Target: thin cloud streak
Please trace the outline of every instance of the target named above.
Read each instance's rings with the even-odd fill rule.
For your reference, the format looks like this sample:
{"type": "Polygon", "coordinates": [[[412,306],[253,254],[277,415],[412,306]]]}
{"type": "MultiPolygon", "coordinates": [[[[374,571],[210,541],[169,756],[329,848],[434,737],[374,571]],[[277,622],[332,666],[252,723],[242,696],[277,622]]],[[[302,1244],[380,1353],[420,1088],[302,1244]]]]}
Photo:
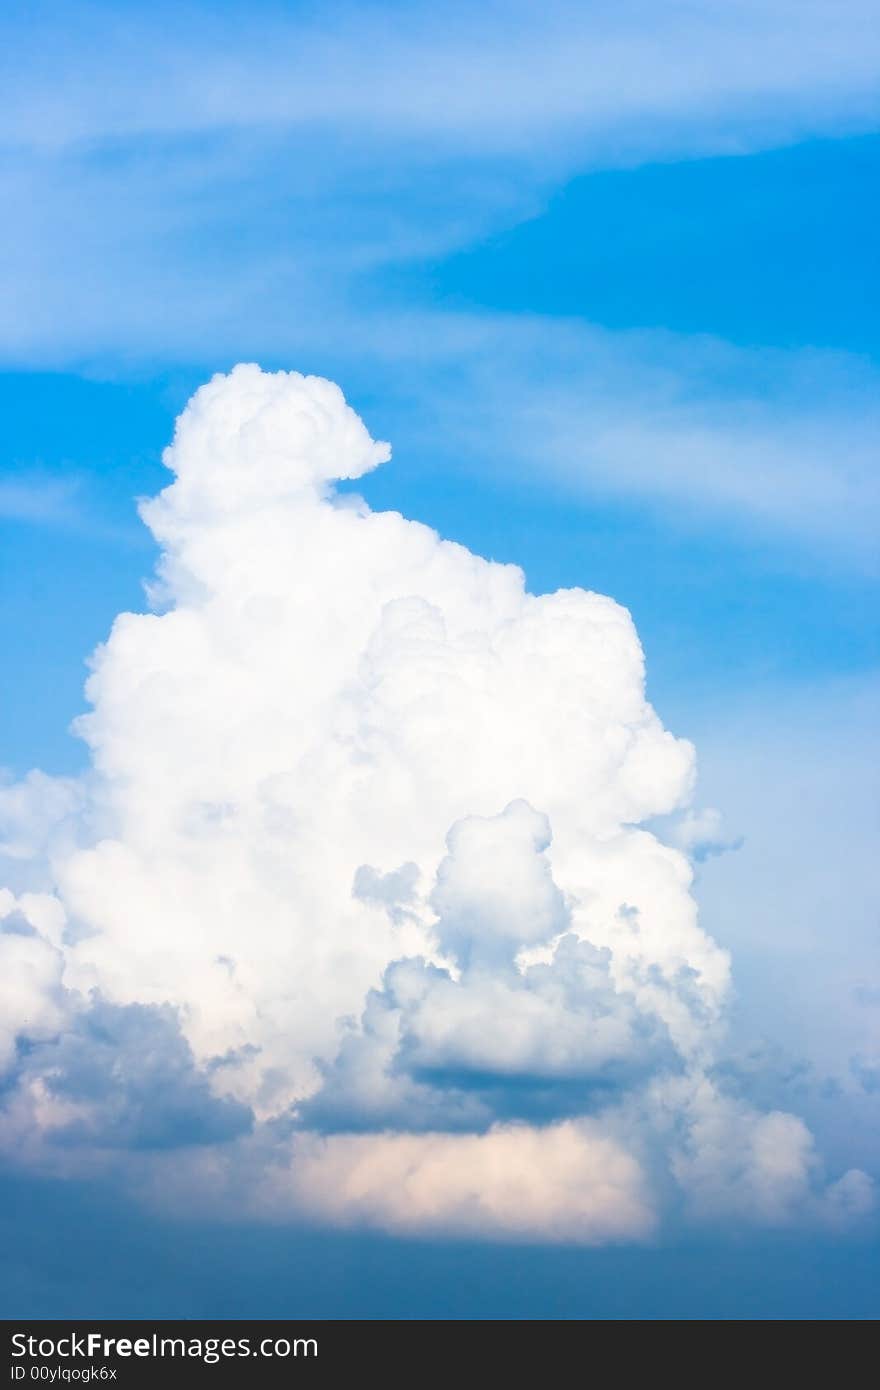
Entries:
{"type": "Polygon", "coordinates": [[[316,15],[263,4],[246,12],[221,12],[198,5],[153,8],[150,12],[104,5],[18,9],[9,19],[5,81],[7,142],[56,148],[88,142],[261,126],[357,129],[361,137],[451,143],[474,152],[533,151],[537,143],[573,138],[631,155],[640,146],[657,149],[656,122],[666,143],[710,140],[732,148],[875,119],[880,47],[871,6],[854,0],[837,5],[831,23],[826,5],[785,0],[759,5],[750,0],[660,5],[632,2],[618,5],[553,3],[538,10],[521,3],[443,7],[329,5],[316,15]],[[687,133],[696,119],[704,134],[687,133]]]}

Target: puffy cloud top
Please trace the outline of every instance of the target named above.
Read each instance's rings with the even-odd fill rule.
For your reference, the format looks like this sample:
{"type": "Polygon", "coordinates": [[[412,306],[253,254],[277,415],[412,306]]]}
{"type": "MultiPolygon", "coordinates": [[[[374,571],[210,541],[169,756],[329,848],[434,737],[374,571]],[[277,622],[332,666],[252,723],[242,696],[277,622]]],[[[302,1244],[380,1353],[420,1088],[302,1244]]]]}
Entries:
{"type": "Polygon", "coordinates": [[[244,508],[274,504],[307,487],[323,488],[333,480],[358,478],[390,457],[389,445],[373,441],[359,417],[346,403],[339,386],[325,379],[293,372],[264,373],[255,364],[239,364],[229,375],[218,374],[196,392],[177,422],[174,441],[164,453],[164,462],[178,477],[173,493],[164,495],[170,513],[206,508],[240,514],[244,508]]]}
{"type": "Polygon", "coordinates": [[[497,819],[472,817],[455,824],[447,838],[449,853],[438,868],[436,885],[429,902],[438,916],[436,934],[441,947],[464,965],[476,958],[490,965],[497,959],[513,958],[520,948],[545,942],[560,934],[568,923],[563,896],[553,882],[549,864],[542,853],[551,845],[550,821],[521,800],[511,803],[497,819]]]}

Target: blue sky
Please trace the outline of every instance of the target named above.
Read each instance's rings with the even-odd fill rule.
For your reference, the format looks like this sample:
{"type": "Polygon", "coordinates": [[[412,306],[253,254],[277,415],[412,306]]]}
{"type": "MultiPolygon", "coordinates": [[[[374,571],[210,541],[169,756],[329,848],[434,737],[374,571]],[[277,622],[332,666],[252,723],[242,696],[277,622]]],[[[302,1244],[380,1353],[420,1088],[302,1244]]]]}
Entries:
{"type": "Polygon", "coordinates": [[[62,1199],[57,1187],[19,1181],[11,1187],[9,1209],[3,1213],[3,1238],[20,1251],[2,1288],[8,1318],[32,1317],[34,1307],[50,1307],[58,1318],[124,1317],[135,1307],[140,1317],[292,1318],[701,1319],[874,1318],[877,1253],[865,1243],[855,1248],[802,1243],[777,1235],[760,1243],[692,1241],[674,1249],[581,1251],[531,1247],[503,1253],[477,1244],[392,1242],[348,1234],[305,1231],[258,1232],[228,1224],[168,1226],[138,1219],[137,1214],[89,1188],[62,1199]]]}
{"type": "MultiPolygon", "coordinates": [[[[611,595],[631,610],[647,656],[648,693],[668,728],[696,742],[701,770],[698,804],[717,806],[742,847],[698,867],[697,891],[707,928],[734,956],[740,1046],[769,1048],[767,1089],[783,1099],[792,1057],[813,1071],[799,1102],[826,1151],[876,1173],[880,1167],[878,1095],[840,1096],[826,1083],[877,1044],[876,779],[878,627],[878,212],[880,52],[868,7],[774,4],[548,5],[539,23],[531,6],[257,5],[11,5],[3,22],[9,75],[0,177],[10,215],[1,231],[0,394],[4,427],[0,468],[0,764],[10,776],[81,773],[88,755],[68,724],[83,708],[84,662],[120,611],[140,608],[156,550],[132,504],[168,481],[159,456],[188,397],[205,378],[243,359],[338,380],[375,438],[392,440],[392,462],[351,486],[375,508],[399,510],[485,556],[522,565],[533,593],[578,586],[611,595]]],[[[754,1279],[785,1289],[777,1316],[865,1316],[876,1263],[864,1246],[833,1246],[835,1285],[803,1276],[803,1248],[770,1239],[765,1247],[724,1249],[725,1284],[715,1305],[703,1286],[721,1248],[579,1255],[588,1285],[608,1258],[633,1316],[675,1316],[653,1270],[677,1271],[698,1315],[754,1315],[754,1279]]],[[[328,1308],[374,1316],[455,1305],[456,1263],[444,1248],[313,1235],[328,1308]],[[376,1292],[369,1307],[353,1295],[350,1270],[368,1269],[376,1292]]],[[[490,1250],[471,1257],[488,1271],[469,1296],[491,1316],[590,1316],[564,1289],[575,1256],[544,1250],[514,1279],[490,1250]]],[[[211,1236],[229,1266],[246,1240],[256,1288],[291,1277],[274,1235],[211,1236]]],[[[154,1233],[123,1315],[151,1309],[179,1231],[154,1233]]],[[[66,1312],[79,1274],[29,1275],[35,1312],[66,1312]]],[[[97,1303],[118,1310],[101,1272],[106,1246],[99,1236],[88,1258],[97,1303]]],[[[198,1312],[230,1313],[228,1286],[214,1273],[198,1312]]]]}

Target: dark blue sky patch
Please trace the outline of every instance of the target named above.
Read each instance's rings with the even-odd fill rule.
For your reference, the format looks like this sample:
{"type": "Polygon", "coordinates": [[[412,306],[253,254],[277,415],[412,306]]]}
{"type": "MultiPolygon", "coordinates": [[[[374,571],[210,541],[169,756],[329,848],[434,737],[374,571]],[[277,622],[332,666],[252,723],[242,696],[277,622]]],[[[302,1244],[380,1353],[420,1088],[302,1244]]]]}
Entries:
{"type": "Polygon", "coordinates": [[[567,184],[539,215],[422,271],[410,268],[400,279],[410,293],[418,293],[420,276],[432,299],[456,306],[475,305],[508,311],[582,317],[614,329],[661,327],[683,333],[708,333],[745,345],[839,348],[876,355],[880,349],[880,261],[877,231],[880,220],[880,137],[874,135],[834,141],[813,141],[743,157],[704,159],[587,174],[567,184]]]}

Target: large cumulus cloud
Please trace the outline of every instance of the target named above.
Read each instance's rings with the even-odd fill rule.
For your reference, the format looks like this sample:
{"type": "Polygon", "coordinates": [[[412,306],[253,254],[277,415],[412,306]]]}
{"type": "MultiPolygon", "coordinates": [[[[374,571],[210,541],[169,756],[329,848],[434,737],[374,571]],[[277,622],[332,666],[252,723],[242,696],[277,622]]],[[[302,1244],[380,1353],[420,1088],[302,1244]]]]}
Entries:
{"type": "Polygon", "coordinates": [[[175,481],[140,509],[162,550],[148,613],[122,614],[93,660],[79,732],[91,749],[91,772],[76,785],[37,775],[0,791],[0,828],[11,884],[1,899],[4,1021],[0,1039],[6,1148],[39,1165],[77,1148],[142,1179],[174,1147],[179,1191],[190,1181],[271,1218],[296,1213],[412,1231],[597,1242],[646,1236],[677,1202],[711,1219],[733,1214],[774,1221],[868,1208],[871,1184],[857,1173],[828,1188],[802,1121],[725,1095],[716,1078],[730,978],[727,956],[698,926],[688,856],[643,827],[688,808],[694,776],[693,748],[666,731],[645,698],[642,653],[629,614],[609,598],[579,590],[531,596],[517,567],[490,563],[395,513],[374,513],[334,482],[359,477],[388,458],[331,382],[243,365],[203,386],[186,408],[165,458],[175,481]]]}

